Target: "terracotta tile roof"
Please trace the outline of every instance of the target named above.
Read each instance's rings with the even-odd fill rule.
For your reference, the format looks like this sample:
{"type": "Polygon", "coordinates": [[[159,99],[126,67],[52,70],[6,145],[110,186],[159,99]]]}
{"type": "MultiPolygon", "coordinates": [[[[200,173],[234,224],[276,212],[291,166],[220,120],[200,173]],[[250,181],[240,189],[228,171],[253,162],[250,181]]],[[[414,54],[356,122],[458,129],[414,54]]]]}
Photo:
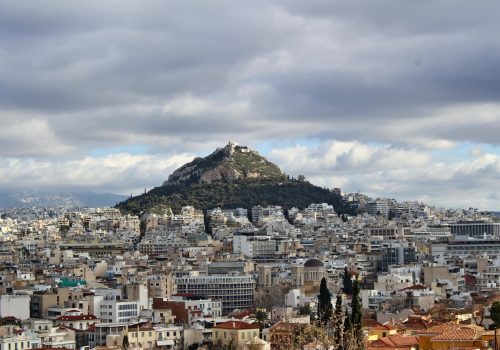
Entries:
{"type": "Polygon", "coordinates": [[[440,335],[434,337],[430,339],[431,342],[438,341],[445,341],[456,340],[465,341],[470,340],[470,341],[479,339],[483,332],[478,330],[466,327],[462,327],[464,328],[460,328],[446,332],[440,335]]]}
{"type": "Polygon", "coordinates": [[[90,314],[88,315],[75,315],[73,316],[69,315],[61,316],[57,317],[57,320],[60,321],[78,321],[91,320],[95,320],[98,318],[94,315],[90,314]]]}
{"type": "Polygon", "coordinates": [[[470,325],[462,325],[461,328],[465,327],[467,328],[474,329],[480,331],[484,333],[485,332],[485,328],[484,327],[472,324],[470,325]]]}
{"type": "Polygon", "coordinates": [[[396,346],[407,346],[418,345],[419,343],[418,338],[414,336],[390,335],[392,336],[385,337],[387,338],[396,346]]]}
{"type": "Polygon", "coordinates": [[[249,316],[253,314],[253,311],[251,310],[239,310],[232,313],[230,314],[235,318],[240,319],[244,319],[244,318],[249,316]]]}
{"type": "Polygon", "coordinates": [[[392,349],[399,348],[409,349],[412,347],[418,346],[419,342],[417,337],[413,336],[392,335],[387,337],[386,337],[370,342],[369,345],[370,348],[375,348],[379,349],[382,348],[388,348],[392,349]]]}
{"type": "Polygon", "coordinates": [[[418,284],[402,289],[402,291],[409,290],[424,290],[428,289],[427,287],[421,284],[418,284]]]}
{"type": "Polygon", "coordinates": [[[405,329],[410,330],[423,330],[427,329],[431,327],[431,323],[427,320],[420,316],[410,316],[407,320],[403,322],[405,329]]]}
{"type": "Polygon", "coordinates": [[[365,348],[368,350],[407,350],[410,348],[406,347],[386,347],[388,346],[383,347],[369,345],[365,348]]]}
{"type": "Polygon", "coordinates": [[[444,333],[447,332],[455,330],[459,328],[459,326],[453,323],[441,323],[443,324],[438,324],[430,327],[426,329],[419,331],[416,332],[417,335],[439,335],[444,333]]]}
{"type": "Polygon", "coordinates": [[[372,330],[391,330],[396,329],[396,328],[388,324],[385,325],[381,323],[376,320],[372,319],[364,319],[363,322],[363,326],[364,328],[368,328],[372,330]]]}
{"type": "Polygon", "coordinates": [[[212,328],[217,329],[235,329],[239,330],[248,329],[260,329],[259,324],[251,324],[246,322],[240,321],[234,320],[236,321],[229,321],[218,324],[212,328]]]}

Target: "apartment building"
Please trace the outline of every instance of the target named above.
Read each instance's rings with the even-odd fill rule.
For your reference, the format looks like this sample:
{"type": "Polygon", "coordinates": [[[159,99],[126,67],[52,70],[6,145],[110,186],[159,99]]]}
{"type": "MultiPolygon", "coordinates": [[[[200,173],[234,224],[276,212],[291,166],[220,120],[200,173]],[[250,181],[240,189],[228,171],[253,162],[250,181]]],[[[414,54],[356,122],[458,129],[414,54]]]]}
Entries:
{"type": "Polygon", "coordinates": [[[177,289],[179,294],[186,294],[201,295],[222,301],[222,314],[227,314],[236,309],[245,309],[252,308],[254,303],[254,296],[255,282],[252,276],[245,274],[229,274],[225,275],[191,276],[175,278],[177,289]]]}
{"type": "Polygon", "coordinates": [[[464,222],[460,222],[449,225],[453,236],[468,236],[478,238],[482,238],[486,236],[500,237],[500,223],[487,222],[481,221],[468,221],[464,222]]]}
{"type": "Polygon", "coordinates": [[[98,315],[102,322],[107,323],[116,323],[131,322],[139,316],[140,308],[140,302],[131,300],[121,300],[113,296],[106,296],[101,302],[98,309],[98,315]]]}

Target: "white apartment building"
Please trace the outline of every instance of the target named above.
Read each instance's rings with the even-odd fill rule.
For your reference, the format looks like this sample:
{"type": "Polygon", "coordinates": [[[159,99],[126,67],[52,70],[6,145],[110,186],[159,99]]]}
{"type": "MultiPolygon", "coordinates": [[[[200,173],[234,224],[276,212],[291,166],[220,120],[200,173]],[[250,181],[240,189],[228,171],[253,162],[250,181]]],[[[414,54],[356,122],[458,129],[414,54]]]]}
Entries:
{"type": "Polygon", "coordinates": [[[477,281],[482,291],[497,291],[500,286],[500,260],[495,260],[492,265],[487,267],[485,271],[478,273],[477,281]]]}
{"type": "Polygon", "coordinates": [[[193,297],[182,295],[175,295],[169,300],[173,303],[179,303],[184,304],[184,309],[189,311],[188,314],[188,324],[192,324],[196,318],[202,318],[206,316],[210,316],[215,318],[222,316],[222,302],[217,300],[212,300],[211,298],[193,297]],[[198,314],[200,316],[195,316],[198,314]]]}
{"type": "Polygon", "coordinates": [[[233,238],[233,252],[237,254],[242,254],[250,258],[259,257],[271,256],[275,254],[277,249],[277,242],[268,236],[255,236],[235,235],[233,238]]]}
{"type": "Polygon", "coordinates": [[[431,251],[433,256],[438,256],[446,254],[449,256],[459,256],[477,255],[493,257],[500,256],[500,239],[460,239],[451,240],[447,243],[440,243],[432,244],[431,251]]]}
{"type": "Polygon", "coordinates": [[[377,276],[377,280],[374,284],[374,289],[383,292],[391,291],[395,291],[421,283],[420,282],[420,268],[415,267],[415,268],[393,266],[389,266],[389,273],[380,274],[377,276]]]}
{"type": "Polygon", "coordinates": [[[412,228],[409,234],[404,236],[410,237],[425,238],[432,240],[442,238],[446,238],[451,237],[451,230],[449,226],[437,225],[435,226],[424,226],[420,227],[412,228]]]}
{"type": "Polygon", "coordinates": [[[30,318],[30,301],[31,299],[29,295],[0,295],[0,317],[13,316],[21,320],[25,320],[30,318]]]}
{"type": "Polygon", "coordinates": [[[218,299],[222,301],[222,313],[227,314],[236,309],[248,309],[253,307],[254,301],[254,296],[255,282],[252,276],[247,274],[230,274],[226,275],[193,276],[183,277],[176,278],[177,289],[179,294],[190,294],[207,296],[214,299],[218,299]]]}
{"type": "Polygon", "coordinates": [[[19,334],[9,333],[3,336],[0,336],[0,350],[19,350],[37,348],[41,348],[42,344],[41,340],[37,333],[32,330],[27,330],[19,334]]]}
{"type": "Polygon", "coordinates": [[[131,322],[139,317],[140,308],[139,301],[121,300],[114,298],[111,296],[106,296],[101,302],[98,309],[98,316],[103,323],[124,323],[131,322]]]}
{"type": "Polygon", "coordinates": [[[39,332],[39,334],[42,343],[42,347],[57,348],[72,349],[76,349],[75,332],[72,330],[66,328],[54,327],[49,327],[49,329],[39,332]]]}
{"type": "Polygon", "coordinates": [[[271,206],[267,207],[256,206],[252,207],[252,220],[255,224],[255,222],[259,222],[263,220],[268,217],[273,217],[275,218],[282,217],[284,218],[283,210],[281,206],[271,206]]]}

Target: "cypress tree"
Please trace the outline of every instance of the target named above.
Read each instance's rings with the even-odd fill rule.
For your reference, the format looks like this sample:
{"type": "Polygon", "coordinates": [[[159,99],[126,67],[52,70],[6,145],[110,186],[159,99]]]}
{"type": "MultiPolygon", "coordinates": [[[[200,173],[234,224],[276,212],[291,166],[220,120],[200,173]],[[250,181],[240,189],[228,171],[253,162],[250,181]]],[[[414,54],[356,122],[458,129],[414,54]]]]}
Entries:
{"type": "Polygon", "coordinates": [[[360,296],[360,290],[358,280],[357,282],[357,278],[354,282],[353,286],[352,309],[351,322],[353,329],[354,340],[360,350],[364,348],[364,339],[362,327],[362,308],[360,296]]]}
{"type": "Polygon", "coordinates": [[[352,295],[353,293],[353,284],[352,280],[351,275],[347,267],[346,266],[344,270],[343,281],[343,290],[345,294],[352,295]]]}
{"type": "Polygon", "coordinates": [[[318,312],[319,320],[321,325],[325,326],[331,318],[333,313],[333,307],[331,303],[331,294],[327,286],[326,278],[322,278],[320,286],[320,292],[318,296],[318,312]]]}
{"type": "Polygon", "coordinates": [[[129,344],[128,335],[125,335],[122,342],[122,349],[126,350],[129,349],[129,344]]]}
{"type": "Polygon", "coordinates": [[[344,321],[343,318],[342,301],[342,297],[340,293],[338,293],[336,299],[335,309],[334,316],[334,337],[335,345],[336,343],[338,349],[340,349],[343,342],[343,325],[344,321]]]}
{"type": "Polygon", "coordinates": [[[352,322],[351,317],[348,310],[346,309],[345,313],[344,322],[344,337],[349,335],[349,334],[352,330],[352,322]]]}

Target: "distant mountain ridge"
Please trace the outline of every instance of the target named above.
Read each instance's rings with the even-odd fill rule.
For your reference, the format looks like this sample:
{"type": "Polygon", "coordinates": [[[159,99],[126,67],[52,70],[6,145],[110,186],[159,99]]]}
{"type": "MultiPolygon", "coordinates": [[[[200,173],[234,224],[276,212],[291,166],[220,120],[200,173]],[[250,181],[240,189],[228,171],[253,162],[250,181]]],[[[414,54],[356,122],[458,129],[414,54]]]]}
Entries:
{"type": "Polygon", "coordinates": [[[107,193],[96,193],[85,191],[56,191],[44,190],[22,189],[16,189],[10,190],[4,189],[0,191],[0,208],[18,208],[41,207],[63,207],[67,208],[80,207],[95,207],[114,206],[127,198],[126,196],[107,193]]]}
{"type": "Polygon", "coordinates": [[[189,205],[205,210],[217,207],[226,208],[234,208],[238,207],[249,208],[256,205],[280,205],[285,208],[297,207],[304,208],[312,203],[331,203],[337,211],[342,213],[346,211],[342,204],[340,195],[328,189],[316,186],[304,180],[300,181],[289,177],[277,166],[246,146],[240,146],[231,142],[223,148],[219,148],[212,153],[205,157],[199,157],[175,170],[161,186],[139,196],[130,198],[116,206],[122,210],[137,214],[147,211],[161,212],[168,208],[178,210],[183,206],[189,205]]]}

